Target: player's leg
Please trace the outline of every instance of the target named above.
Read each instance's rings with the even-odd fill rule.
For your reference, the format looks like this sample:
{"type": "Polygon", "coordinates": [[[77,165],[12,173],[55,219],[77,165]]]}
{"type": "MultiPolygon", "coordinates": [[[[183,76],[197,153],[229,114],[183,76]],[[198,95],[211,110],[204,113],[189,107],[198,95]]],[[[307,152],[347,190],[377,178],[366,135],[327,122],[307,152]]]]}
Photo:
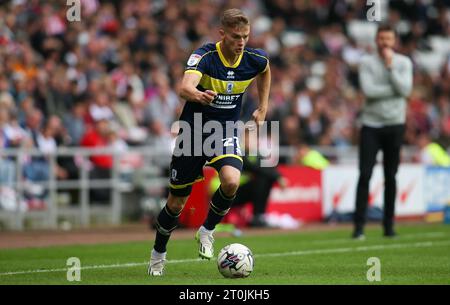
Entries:
{"type": "Polygon", "coordinates": [[[233,202],[233,207],[244,205],[245,203],[252,202],[253,198],[252,193],[254,187],[252,183],[250,182],[249,182],[242,184],[242,181],[236,193],[236,196],[233,202]]]}
{"type": "Polygon", "coordinates": [[[389,126],[382,140],[383,160],[383,165],[385,182],[384,201],[384,214],[383,221],[384,235],[388,237],[392,237],[396,235],[394,231],[394,223],[395,203],[397,190],[396,177],[400,161],[400,155],[401,145],[403,141],[404,129],[404,125],[400,125],[396,126],[389,126]]]}
{"type": "Polygon", "coordinates": [[[149,275],[159,276],[162,275],[166,258],[166,247],[172,233],[178,225],[178,219],[189,196],[176,196],[170,193],[166,204],[159,214],[156,223],[156,234],[154,246],[152,251],[149,269],[149,275]]]}
{"type": "Polygon", "coordinates": [[[357,186],[356,201],[356,206],[354,218],[354,231],[352,237],[355,238],[360,239],[364,238],[363,232],[366,219],[366,215],[368,203],[369,191],[369,184],[378,151],[380,148],[379,134],[380,130],[377,128],[372,128],[363,126],[360,133],[359,158],[359,178],[357,186]]]}
{"type": "Polygon", "coordinates": [[[219,174],[220,181],[221,183],[219,187],[212,197],[210,204],[210,208],[207,219],[205,220],[204,227],[209,230],[214,230],[215,227],[222,219],[228,212],[231,206],[236,195],[237,190],[239,186],[240,175],[240,171],[234,167],[229,165],[225,165],[220,169],[219,174]]]}
{"type": "Polygon", "coordinates": [[[216,226],[229,211],[234,199],[235,199],[240,180],[240,175],[242,168],[242,159],[236,155],[225,155],[212,159],[208,165],[214,167],[219,173],[220,185],[212,197],[207,217],[205,221],[196,234],[196,238],[199,243],[199,253],[200,257],[208,259],[212,258],[214,254],[213,247],[214,238],[213,237],[213,233],[216,226]]]}
{"type": "Polygon", "coordinates": [[[177,157],[173,156],[170,167],[170,183],[169,187],[170,193],[166,204],[157,217],[156,226],[156,232],[155,243],[152,251],[149,269],[149,275],[161,276],[163,273],[166,255],[166,246],[170,238],[171,234],[176,228],[178,224],[178,219],[191,192],[193,183],[202,179],[201,175],[203,166],[205,162],[203,158],[182,156],[177,157]]]}

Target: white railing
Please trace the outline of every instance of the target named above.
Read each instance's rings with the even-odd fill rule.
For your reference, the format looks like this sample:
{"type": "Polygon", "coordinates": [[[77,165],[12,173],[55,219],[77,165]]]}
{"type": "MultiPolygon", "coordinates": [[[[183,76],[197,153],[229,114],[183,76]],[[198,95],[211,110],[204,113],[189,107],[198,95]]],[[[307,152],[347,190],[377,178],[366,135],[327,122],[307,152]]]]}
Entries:
{"type": "MultiPolygon", "coordinates": [[[[45,156],[49,164],[49,181],[37,182],[32,183],[44,188],[49,192],[46,199],[46,208],[40,211],[24,211],[20,204],[16,204],[16,210],[0,210],[0,223],[6,224],[6,228],[14,230],[23,230],[28,220],[39,219],[43,222],[42,228],[57,229],[59,220],[65,217],[73,217],[82,228],[91,226],[93,216],[98,216],[106,219],[107,223],[114,224],[120,224],[123,220],[123,209],[125,204],[122,194],[136,191],[135,185],[120,178],[124,168],[121,168],[120,161],[124,153],[115,151],[110,148],[101,148],[89,149],[77,147],[65,147],[59,149],[54,153],[45,155],[37,149],[4,149],[0,151],[0,158],[13,158],[15,163],[15,170],[16,176],[13,185],[18,203],[24,198],[24,190],[28,182],[24,180],[23,174],[24,160],[31,156],[45,156]],[[82,162],[78,167],[79,173],[79,180],[59,180],[55,175],[57,160],[59,156],[70,156],[75,157],[82,162]],[[95,155],[110,155],[113,159],[113,165],[110,179],[89,179],[90,163],[89,158],[95,155]],[[79,190],[79,202],[69,206],[59,206],[57,198],[59,190],[79,190]],[[89,194],[90,190],[110,188],[110,202],[105,205],[97,205],[91,201],[89,194]]],[[[143,146],[139,147],[130,147],[125,153],[139,154],[143,157],[144,167],[138,170],[144,170],[144,175],[149,172],[150,176],[145,178],[146,184],[155,189],[163,190],[168,184],[168,179],[157,161],[162,159],[171,161],[167,151],[153,146],[143,146]]],[[[350,163],[357,164],[357,147],[351,147],[343,149],[338,149],[331,147],[315,147],[335,163],[350,163]]],[[[284,157],[289,164],[296,152],[293,147],[280,147],[279,152],[280,157],[284,157]]],[[[416,149],[412,147],[404,147],[403,152],[403,161],[407,161],[415,153],[416,149]]]]}
{"type": "MultiPolygon", "coordinates": [[[[88,227],[91,222],[92,213],[107,218],[111,224],[119,224],[122,220],[122,201],[121,194],[126,191],[133,191],[132,183],[123,181],[120,177],[121,172],[120,163],[123,152],[116,152],[111,149],[105,148],[86,149],[82,148],[67,148],[58,149],[55,153],[45,155],[37,149],[7,149],[1,150],[0,155],[3,158],[13,157],[15,168],[15,180],[13,184],[17,199],[16,210],[0,210],[0,222],[7,223],[7,227],[16,230],[23,230],[27,219],[39,218],[45,223],[43,227],[54,229],[58,227],[58,219],[62,216],[70,215],[76,218],[82,227],[88,227]],[[45,156],[49,166],[49,177],[48,181],[34,182],[25,181],[23,176],[24,160],[32,156],[45,156]],[[46,208],[41,211],[24,211],[19,202],[23,201],[25,187],[31,183],[47,190],[48,194],[46,198],[46,208]],[[79,173],[79,180],[58,180],[55,175],[57,160],[61,156],[73,156],[80,160],[79,173]],[[95,155],[110,155],[113,159],[113,165],[110,179],[89,179],[90,164],[89,157],[95,155]],[[71,207],[59,207],[57,203],[57,196],[58,190],[79,190],[79,202],[71,207]],[[110,188],[111,196],[111,203],[104,205],[93,205],[89,197],[89,191],[93,189],[103,189],[110,188]]],[[[151,178],[149,182],[155,187],[166,187],[167,179],[154,164],[156,158],[167,158],[167,153],[154,147],[139,147],[130,149],[125,153],[137,153],[143,156],[147,171],[152,169],[157,176],[151,178]]]]}

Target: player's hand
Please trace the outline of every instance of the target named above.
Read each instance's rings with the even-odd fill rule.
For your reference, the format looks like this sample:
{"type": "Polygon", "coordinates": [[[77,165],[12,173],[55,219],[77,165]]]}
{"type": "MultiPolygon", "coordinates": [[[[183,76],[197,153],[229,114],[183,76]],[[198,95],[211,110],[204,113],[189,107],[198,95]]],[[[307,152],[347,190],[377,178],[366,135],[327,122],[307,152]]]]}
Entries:
{"type": "Polygon", "coordinates": [[[252,119],[255,121],[258,126],[261,126],[264,122],[267,110],[265,109],[261,109],[259,108],[255,110],[252,115],[252,119]]]}
{"type": "Polygon", "coordinates": [[[384,48],[383,48],[381,53],[383,59],[386,67],[389,68],[391,67],[393,58],[394,52],[391,48],[386,47],[384,48]]]}
{"type": "Polygon", "coordinates": [[[210,90],[206,90],[206,91],[200,93],[198,100],[202,105],[208,105],[212,103],[215,98],[216,98],[217,94],[216,92],[210,90]]]}

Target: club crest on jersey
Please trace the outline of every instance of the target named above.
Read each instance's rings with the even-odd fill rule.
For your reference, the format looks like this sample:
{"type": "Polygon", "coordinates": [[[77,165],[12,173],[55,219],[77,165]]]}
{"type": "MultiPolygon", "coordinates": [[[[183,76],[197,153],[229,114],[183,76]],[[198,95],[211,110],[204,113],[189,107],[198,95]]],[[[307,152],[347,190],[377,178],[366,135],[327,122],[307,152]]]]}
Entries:
{"type": "Polygon", "coordinates": [[[232,82],[228,82],[226,88],[227,93],[230,94],[231,94],[233,89],[234,85],[232,82]]]}
{"type": "Polygon", "coordinates": [[[178,179],[176,178],[177,174],[177,170],[176,169],[172,169],[171,173],[171,177],[172,181],[177,181],[178,179]]]}
{"type": "Polygon", "coordinates": [[[193,66],[195,65],[200,61],[201,57],[200,55],[196,54],[192,54],[189,58],[187,64],[189,66],[193,66]]]}

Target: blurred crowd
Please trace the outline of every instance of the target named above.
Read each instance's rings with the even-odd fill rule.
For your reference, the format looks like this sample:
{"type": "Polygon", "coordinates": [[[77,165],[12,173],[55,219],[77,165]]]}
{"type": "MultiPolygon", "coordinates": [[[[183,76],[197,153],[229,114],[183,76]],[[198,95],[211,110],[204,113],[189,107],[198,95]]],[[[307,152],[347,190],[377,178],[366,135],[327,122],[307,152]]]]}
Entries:
{"type": "MultiPolygon", "coordinates": [[[[186,61],[192,51],[204,43],[218,41],[218,34],[215,30],[222,9],[240,7],[252,19],[252,31],[248,46],[265,49],[271,58],[272,84],[268,119],[281,121],[281,145],[304,145],[350,146],[357,142],[358,114],[364,99],[359,89],[357,67],[362,54],[373,51],[371,44],[362,44],[350,36],[348,26],[352,20],[365,20],[368,7],[365,0],[265,0],[226,1],[222,0],[139,0],[133,1],[111,0],[81,0],[81,21],[68,22],[66,0],[12,0],[0,2],[0,147],[28,145],[47,153],[54,151],[58,146],[113,147],[120,150],[136,145],[153,145],[170,149],[172,141],[171,124],[178,118],[184,102],[176,94],[182,78],[186,61]]],[[[414,77],[414,90],[408,103],[406,143],[415,146],[417,135],[426,133],[446,147],[450,144],[450,55],[434,75],[416,67],[414,77]]],[[[389,1],[387,21],[396,27],[400,33],[398,51],[413,58],[414,51],[429,49],[428,36],[450,37],[450,0],[412,0],[408,1],[389,1]]],[[[241,119],[249,120],[258,100],[256,88],[252,85],[244,100],[241,119]]],[[[45,159],[36,158],[24,176],[31,180],[46,179],[45,159]]],[[[106,176],[113,163],[107,155],[90,159],[101,177],[106,176]]],[[[57,176],[63,178],[75,175],[76,160],[59,160],[57,176]]],[[[1,158],[0,163],[8,163],[7,158],[1,158]]]]}

